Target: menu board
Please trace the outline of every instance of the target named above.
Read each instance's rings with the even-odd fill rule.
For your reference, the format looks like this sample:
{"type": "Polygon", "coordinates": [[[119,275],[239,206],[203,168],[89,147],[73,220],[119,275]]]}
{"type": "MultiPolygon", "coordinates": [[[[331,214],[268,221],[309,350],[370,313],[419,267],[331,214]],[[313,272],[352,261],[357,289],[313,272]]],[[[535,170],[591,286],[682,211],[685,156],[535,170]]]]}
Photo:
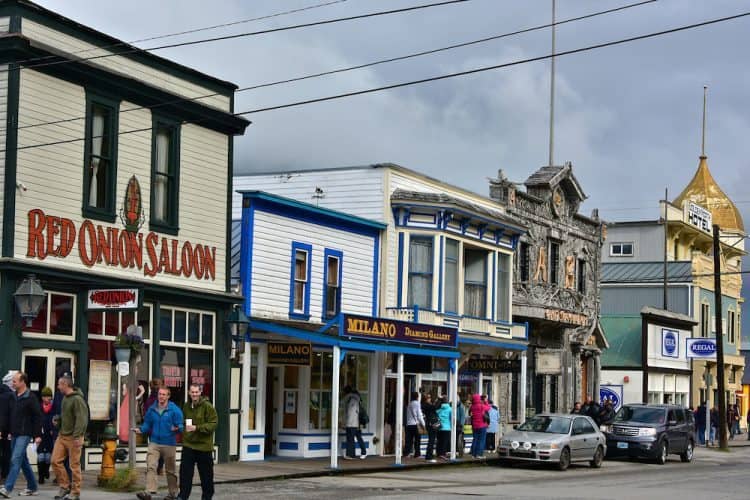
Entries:
{"type": "Polygon", "coordinates": [[[94,360],[90,360],[88,389],[89,388],[88,400],[91,420],[110,420],[110,395],[112,372],[112,364],[110,361],[94,360]]]}

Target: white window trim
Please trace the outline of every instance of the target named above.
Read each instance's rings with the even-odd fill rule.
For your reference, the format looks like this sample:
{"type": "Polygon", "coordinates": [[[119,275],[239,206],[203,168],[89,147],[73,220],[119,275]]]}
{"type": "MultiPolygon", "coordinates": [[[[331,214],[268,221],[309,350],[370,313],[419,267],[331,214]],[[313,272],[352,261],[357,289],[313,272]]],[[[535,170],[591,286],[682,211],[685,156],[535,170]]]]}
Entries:
{"type": "Polygon", "coordinates": [[[610,257],[630,257],[634,256],[634,250],[635,246],[633,242],[623,241],[625,242],[614,242],[610,243],[609,252],[610,257]],[[631,245],[631,253],[624,253],[623,248],[624,245],[631,245]],[[621,253],[614,253],[614,245],[620,245],[621,249],[621,253]]]}
{"type": "Polygon", "coordinates": [[[77,326],[77,298],[75,294],[53,291],[46,291],[47,297],[45,301],[45,305],[47,309],[46,316],[46,333],[30,332],[24,331],[25,323],[22,319],[22,337],[27,338],[33,338],[51,340],[69,341],[73,342],[76,340],[77,326]],[[50,333],[51,307],[51,295],[56,295],[72,297],[73,301],[72,308],[72,322],[70,334],[54,334],[50,333]]]}

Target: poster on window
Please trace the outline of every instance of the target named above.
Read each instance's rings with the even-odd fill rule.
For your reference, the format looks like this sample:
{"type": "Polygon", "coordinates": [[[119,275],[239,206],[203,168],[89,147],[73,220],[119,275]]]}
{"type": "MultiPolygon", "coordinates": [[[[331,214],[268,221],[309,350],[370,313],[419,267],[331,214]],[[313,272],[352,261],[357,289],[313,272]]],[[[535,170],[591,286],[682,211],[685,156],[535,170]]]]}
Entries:
{"type": "Polygon", "coordinates": [[[110,420],[110,396],[112,372],[112,364],[110,361],[94,360],[90,360],[88,385],[89,389],[88,400],[91,420],[110,420]]]}
{"type": "Polygon", "coordinates": [[[285,397],[284,414],[296,414],[296,392],[292,391],[285,391],[285,397]]]}

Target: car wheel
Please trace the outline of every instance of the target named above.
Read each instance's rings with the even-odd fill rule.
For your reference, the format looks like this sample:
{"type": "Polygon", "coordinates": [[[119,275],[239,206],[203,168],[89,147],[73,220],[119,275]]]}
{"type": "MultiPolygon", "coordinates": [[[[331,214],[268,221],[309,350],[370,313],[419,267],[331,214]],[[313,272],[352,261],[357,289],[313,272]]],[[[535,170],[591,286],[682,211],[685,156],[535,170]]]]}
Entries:
{"type": "Polygon", "coordinates": [[[682,462],[691,462],[693,458],[694,449],[694,445],[692,441],[688,440],[688,442],[685,450],[680,456],[682,462]]]}
{"type": "Polygon", "coordinates": [[[668,449],[667,441],[663,441],[659,444],[656,459],[656,463],[660,465],[664,465],[667,461],[668,449]]]}
{"type": "Polygon", "coordinates": [[[564,471],[568,468],[571,462],[570,450],[566,446],[561,452],[559,460],[557,467],[559,470],[564,471]]]}
{"type": "Polygon", "coordinates": [[[603,447],[599,446],[598,446],[592,460],[590,462],[590,466],[593,468],[601,468],[604,457],[603,447]]]}

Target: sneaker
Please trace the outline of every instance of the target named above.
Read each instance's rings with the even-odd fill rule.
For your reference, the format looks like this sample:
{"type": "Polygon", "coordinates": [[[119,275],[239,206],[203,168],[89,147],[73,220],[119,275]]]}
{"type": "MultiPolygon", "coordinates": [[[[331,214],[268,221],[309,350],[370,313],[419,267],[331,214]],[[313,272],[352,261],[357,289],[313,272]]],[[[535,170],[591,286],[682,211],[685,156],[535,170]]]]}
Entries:
{"type": "Polygon", "coordinates": [[[19,496],[35,496],[39,495],[37,490],[33,490],[26,488],[18,493],[19,496]]]}
{"type": "Polygon", "coordinates": [[[5,498],[10,498],[10,494],[5,487],[0,487],[0,496],[1,496],[5,498]]]}
{"type": "Polygon", "coordinates": [[[428,460],[429,463],[437,463],[437,460],[433,458],[433,459],[428,460]]]}
{"type": "Polygon", "coordinates": [[[344,460],[352,460],[352,457],[350,457],[346,455],[345,455],[341,457],[344,460]]]}
{"type": "Polygon", "coordinates": [[[365,460],[367,456],[366,454],[361,454],[359,458],[362,460],[365,460]]]}
{"type": "Polygon", "coordinates": [[[57,495],[53,498],[56,500],[62,500],[67,498],[70,493],[70,489],[60,488],[57,495]]]}

